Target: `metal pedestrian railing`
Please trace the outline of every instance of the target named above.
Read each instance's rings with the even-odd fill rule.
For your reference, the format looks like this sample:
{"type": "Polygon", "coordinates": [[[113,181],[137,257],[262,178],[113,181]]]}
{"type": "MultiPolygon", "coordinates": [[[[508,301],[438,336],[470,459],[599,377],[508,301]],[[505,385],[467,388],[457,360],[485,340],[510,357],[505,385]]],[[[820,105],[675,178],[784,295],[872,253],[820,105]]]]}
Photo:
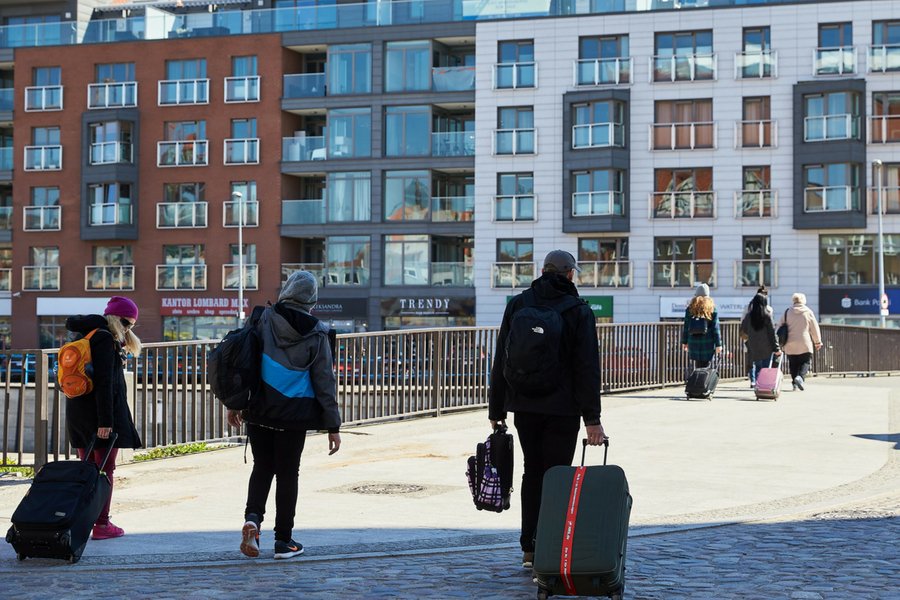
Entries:
{"type": "MultiPolygon", "coordinates": [[[[490,368],[496,351],[497,327],[471,327],[346,334],[338,335],[335,362],[337,398],[345,425],[422,416],[438,416],[447,412],[486,406],[490,394],[490,368]]],[[[140,356],[130,359],[127,369],[130,407],[145,447],[225,439],[241,433],[227,424],[223,405],[210,393],[207,377],[207,359],[217,341],[147,343],[140,356]]],[[[72,456],[65,427],[65,398],[55,386],[54,370],[57,349],[0,351],[0,465],[14,464],[39,467],[51,459],[72,456]]],[[[681,350],[681,323],[598,324],[602,390],[606,393],[677,385],[684,381],[690,369],[687,354],[681,350]]],[[[815,354],[813,368],[816,374],[900,372],[900,330],[822,325],[823,348],[815,354]]],[[[736,322],[722,323],[723,351],[717,364],[722,379],[746,377],[745,353],[736,322]]]]}

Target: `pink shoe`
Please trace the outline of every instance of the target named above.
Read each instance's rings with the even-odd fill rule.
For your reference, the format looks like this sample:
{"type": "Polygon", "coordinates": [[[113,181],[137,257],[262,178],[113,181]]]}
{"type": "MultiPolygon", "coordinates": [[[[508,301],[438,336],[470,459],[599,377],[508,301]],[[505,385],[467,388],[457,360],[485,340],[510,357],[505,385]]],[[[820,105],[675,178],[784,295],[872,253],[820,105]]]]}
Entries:
{"type": "Polygon", "coordinates": [[[126,535],[123,529],[110,522],[104,525],[94,525],[91,538],[95,540],[99,540],[117,538],[126,535]]]}

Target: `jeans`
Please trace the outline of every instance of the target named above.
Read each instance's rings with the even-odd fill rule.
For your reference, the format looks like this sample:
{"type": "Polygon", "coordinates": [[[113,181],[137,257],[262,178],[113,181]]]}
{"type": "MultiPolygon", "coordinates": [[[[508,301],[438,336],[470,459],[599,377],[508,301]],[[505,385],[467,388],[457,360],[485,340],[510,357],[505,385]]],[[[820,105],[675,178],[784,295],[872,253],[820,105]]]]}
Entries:
{"type": "Polygon", "coordinates": [[[533,552],[538,518],[540,509],[542,485],[544,474],[549,468],[559,465],[571,466],[573,460],[580,430],[580,416],[559,416],[522,412],[517,412],[513,417],[524,459],[524,471],[522,479],[521,496],[522,507],[520,544],[523,552],[533,552]]]}
{"type": "MultiPolygon", "coordinates": [[[[768,368],[770,364],[770,359],[767,358],[752,362],[750,371],[749,376],[751,383],[756,383],[756,375],[760,370],[764,368],[768,368]]],[[[777,367],[778,363],[777,362],[773,362],[772,365],[777,367]]]]}
{"type": "Polygon", "coordinates": [[[811,367],[812,353],[801,353],[803,354],[791,355],[788,356],[790,374],[792,381],[798,376],[805,379],[811,367]]]}
{"type": "Polygon", "coordinates": [[[276,483],[276,514],[274,531],[276,540],[291,542],[298,494],[298,483],[300,459],[305,443],[306,431],[275,430],[248,423],[247,428],[253,459],[253,469],[249,480],[245,519],[261,524],[264,517],[267,500],[274,476],[276,483]]]}
{"type": "MultiPolygon", "coordinates": [[[[116,461],[118,448],[113,448],[110,452],[109,457],[103,470],[105,472],[110,484],[110,495],[94,525],[103,526],[108,525],[110,521],[109,512],[110,514],[113,485],[113,476],[116,466],[116,461]]],[[[99,466],[101,466],[109,448],[96,448],[92,450],[90,460],[99,466]]],[[[79,459],[83,460],[87,449],[79,448],[76,449],[79,459]]]]}

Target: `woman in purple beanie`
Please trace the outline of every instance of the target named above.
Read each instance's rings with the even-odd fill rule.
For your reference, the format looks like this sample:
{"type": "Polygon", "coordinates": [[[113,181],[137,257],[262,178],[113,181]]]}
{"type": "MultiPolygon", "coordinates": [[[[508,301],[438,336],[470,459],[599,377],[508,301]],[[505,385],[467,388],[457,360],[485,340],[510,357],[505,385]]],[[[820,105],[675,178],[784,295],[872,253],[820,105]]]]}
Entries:
{"type": "MultiPolygon", "coordinates": [[[[90,338],[93,390],[84,395],[66,400],[66,422],[70,443],[77,451],[80,458],[84,458],[86,449],[95,435],[98,439],[90,458],[99,465],[105,456],[111,434],[118,434],[104,470],[112,486],[118,448],[140,448],[142,444],[127,403],[124,369],[127,353],[137,356],[141,353],[141,342],[133,331],[139,312],[135,303],[127,297],[114,296],[109,300],[103,315],[79,315],[68,317],[65,327],[76,334],[76,339],[92,334],[90,338]]],[[[124,536],[124,530],[111,522],[109,518],[111,495],[92,529],[92,539],[109,539],[124,536]]]]}

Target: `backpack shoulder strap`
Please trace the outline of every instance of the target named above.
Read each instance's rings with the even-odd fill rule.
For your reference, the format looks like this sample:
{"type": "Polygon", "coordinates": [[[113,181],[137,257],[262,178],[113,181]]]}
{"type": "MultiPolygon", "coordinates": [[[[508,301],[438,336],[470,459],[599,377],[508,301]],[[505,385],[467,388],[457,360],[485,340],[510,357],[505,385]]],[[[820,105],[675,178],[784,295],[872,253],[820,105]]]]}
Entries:
{"type": "Polygon", "coordinates": [[[256,305],[252,310],[251,314],[248,320],[248,324],[252,326],[257,325],[260,320],[265,309],[265,307],[261,305],[256,305]]]}
{"type": "Polygon", "coordinates": [[[99,330],[96,328],[86,334],[83,339],[90,340],[93,335],[99,330]]]}

